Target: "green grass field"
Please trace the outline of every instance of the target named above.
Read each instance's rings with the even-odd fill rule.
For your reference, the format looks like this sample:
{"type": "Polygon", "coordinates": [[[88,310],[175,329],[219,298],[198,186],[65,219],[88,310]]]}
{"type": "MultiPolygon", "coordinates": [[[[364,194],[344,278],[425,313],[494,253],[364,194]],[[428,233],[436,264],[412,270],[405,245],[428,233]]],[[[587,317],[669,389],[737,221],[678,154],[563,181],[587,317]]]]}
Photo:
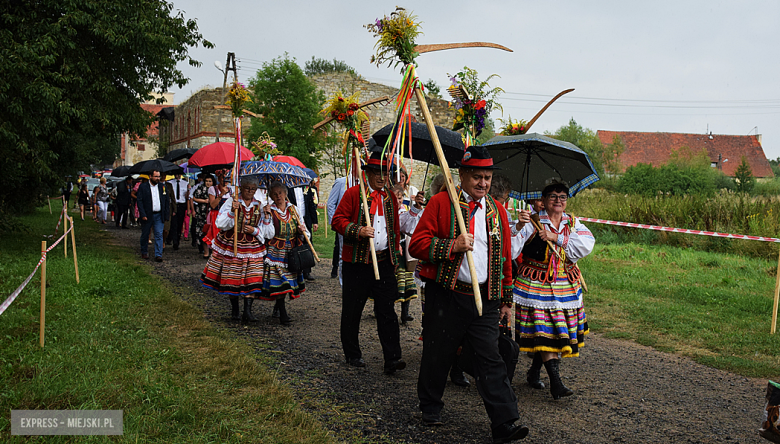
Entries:
{"type": "MultiPolygon", "coordinates": [[[[38,440],[34,437],[10,436],[10,409],[119,409],[124,411],[124,435],[117,440],[127,442],[191,443],[206,442],[328,443],[333,441],[317,421],[301,411],[299,404],[266,366],[274,361],[257,355],[246,343],[222,335],[203,320],[202,314],[176,297],[166,282],[150,274],[148,266],[139,264],[134,254],[125,247],[113,245],[113,237],[91,221],[75,221],[81,283],[75,283],[72,256],[65,260],[61,245],[49,253],[45,349],[39,346],[40,279],[38,275],[0,318],[0,336],[4,341],[0,353],[0,411],[0,442],[22,442],[38,440]]],[[[21,220],[29,230],[0,236],[0,299],[5,299],[30,273],[40,257],[42,234],[52,234],[57,220],[57,207],[52,217],[46,207],[21,220]]],[[[46,442],[117,441],[116,437],[83,437],[49,436],[46,442]]]]}

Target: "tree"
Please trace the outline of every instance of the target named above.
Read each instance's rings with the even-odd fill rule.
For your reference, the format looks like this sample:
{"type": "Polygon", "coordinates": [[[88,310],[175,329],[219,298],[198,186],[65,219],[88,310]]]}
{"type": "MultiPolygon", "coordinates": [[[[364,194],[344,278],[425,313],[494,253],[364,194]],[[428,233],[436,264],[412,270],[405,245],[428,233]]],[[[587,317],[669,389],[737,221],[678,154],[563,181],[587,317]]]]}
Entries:
{"type": "Polygon", "coordinates": [[[172,13],[173,5],[163,0],[104,0],[100,2],[89,0],[7,0],[0,3],[0,138],[0,176],[10,178],[0,190],[0,218],[5,212],[29,210],[39,203],[41,194],[58,189],[63,175],[87,169],[90,164],[102,160],[104,143],[123,132],[142,136],[154,117],[139,106],[139,102],[153,98],[149,93],[166,90],[173,85],[184,86],[188,80],[176,66],[182,60],[196,66],[200,64],[188,56],[188,48],[202,44],[207,47],[214,46],[202,37],[194,20],[186,20],[182,12],[172,13]]]}
{"type": "Polygon", "coordinates": [[[573,144],[584,151],[588,154],[598,174],[603,177],[604,171],[604,166],[603,162],[604,154],[604,148],[600,140],[594,131],[581,126],[571,117],[569,124],[561,127],[553,133],[545,132],[545,135],[553,137],[573,144]]]}
{"type": "Polygon", "coordinates": [[[438,98],[442,98],[441,93],[441,88],[433,79],[429,79],[428,81],[423,84],[427,95],[433,97],[438,98]]]}
{"type": "Polygon", "coordinates": [[[740,164],[736,170],[735,175],[736,188],[738,192],[747,193],[751,192],[755,184],[755,180],[752,174],[752,170],[748,164],[746,156],[743,155],[740,164]]]}
{"type": "Polygon", "coordinates": [[[777,158],[773,160],[770,159],[769,162],[775,177],[780,177],[780,157],[777,158]]]}
{"type": "Polygon", "coordinates": [[[620,136],[616,134],[613,139],[612,143],[604,146],[602,156],[602,161],[605,171],[614,174],[621,173],[621,168],[620,157],[624,151],[625,147],[620,136]]]}
{"type": "Polygon", "coordinates": [[[338,60],[334,58],[332,61],[313,57],[312,55],[312,59],[304,63],[304,71],[307,77],[311,77],[317,75],[331,73],[342,73],[344,72],[349,73],[355,77],[360,77],[354,69],[343,61],[338,60]]]}
{"type": "Polygon", "coordinates": [[[318,165],[317,152],[325,147],[327,139],[322,132],[314,132],[312,127],[322,119],[320,112],[325,97],[306,76],[295,60],[286,54],[264,64],[249,83],[253,101],[249,106],[250,110],[263,116],[253,119],[248,135],[249,140],[255,140],[265,131],[275,140],[279,150],[298,159],[311,169],[316,169],[318,165]]]}

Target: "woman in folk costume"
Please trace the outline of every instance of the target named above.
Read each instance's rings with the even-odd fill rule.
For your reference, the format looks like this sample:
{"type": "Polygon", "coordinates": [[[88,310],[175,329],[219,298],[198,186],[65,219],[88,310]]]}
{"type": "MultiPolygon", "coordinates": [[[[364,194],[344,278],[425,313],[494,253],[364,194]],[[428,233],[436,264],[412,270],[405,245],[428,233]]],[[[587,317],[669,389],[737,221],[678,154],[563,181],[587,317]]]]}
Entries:
{"type": "Polygon", "coordinates": [[[588,332],[588,326],[584,310],[580,272],[575,263],[592,252],[596,241],[589,229],[565,212],[569,190],[563,183],[553,183],[544,189],[542,195],[544,209],[537,214],[543,230],[537,231],[531,221],[531,214],[525,210],[520,212],[518,224],[512,228],[513,236],[521,242],[514,243],[513,257],[517,257],[522,247],[522,261],[518,275],[514,282],[514,301],[516,305],[516,324],[515,335],[521,351],[535,353],[533,363],[527,374],[527,381],[534,388],[545,388],[540,379],[540,370],[543,364],[550,378],[550,390],[554,399],[572,395],[572,391],[562,383],[559,372],[559,354],[563,357],[577,357],[588,332]],[[552,252],[548,241],[554,245],[552,252]]]}
{"type": "Polygon", "coordinates": [[[208,196],[210,211],[203,229],[204,235],[202,239],[205,245],[211,246],[213,241],[219,235],[219,229],[216,225],[215,222],[221,208],[227,200],[231,193],[231,189],[224,177],[225,170],[218,170],[215,172],[216,178],[216,182],[213,187],[208,188],[208,196]]]}
{"type": "Polygon", "coordinates": [[[397,280],[399,296],[401,303],[401,325],[415,319],[409,313],[409,305],[411,300],[418,297],[413,273],[418,262],[408,254],[408,244],[423,210],[424,198],[423,193],[418,193],[408,205],[404,203],[404,184],[405,176],[402,169],[402,181],[394,184],[392,190],[398,202],[399,214],[399,225],[402,236],[400,240],[401,253],[399,257],[399,265],[397,273],[397,280]]]}
{"type": "Polygon", "coordinates": [[[282,183],[277,181],[271,184],[268,191],[269,198],[273,201],[267,207],[272,215],[273,225],[275,229],[275,236],[267,242],[267,252],[264,285],[265,293],[262,298],[268,300],[276,301],[275,312],[278,308],[281,325],[289,325],[292,321],[286,310],[285,297],[296,300],[305,290],[305,283],[302,271],[292,273],[287,267],[287,257],[292,248],[302,245],[305,241],[301,236],[311,236],[301,220],[294,206],[287,199],[288,188],[282,183]]]}
{"type": "Polygon", "coordinates": [[[215,222],[216,227],[221,230],[212,243],[212,254],[201,276],[201,281],[204,286],[216,290],[221,294],[229,296],[232,308],[231,319],[253,322],[258,320],[251,314],[252,301],[260,296],[263,291],[264,258],[266,253],[265,240],[274,236],[274,229],[270,216],[253,196],[258,186],[257,179],[242,178],[240,186],[240,196],[238,201],[234,201],[231,196],[227,197],[224,205],[220,209],[215,222]],[[234,254],[234,230],[236,226],[239,231],[237,238],[237,254],[234,254]],[[239,317],[239,298],[243,299],[243,316],[239,317]]]}

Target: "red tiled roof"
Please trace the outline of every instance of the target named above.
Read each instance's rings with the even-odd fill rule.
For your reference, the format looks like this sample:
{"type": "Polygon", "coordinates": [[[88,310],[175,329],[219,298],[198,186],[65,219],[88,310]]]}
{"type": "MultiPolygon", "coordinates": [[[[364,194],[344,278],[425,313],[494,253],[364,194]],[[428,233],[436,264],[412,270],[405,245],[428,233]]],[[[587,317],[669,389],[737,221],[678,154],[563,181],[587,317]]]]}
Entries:
{"type": "MultiPolygon", "coordinates": [[[[165,104],[145,104],[139,104],[143,109],[155,115],[160,112],[163,108],[167,108],[175,105],[165,104]]],[[[158,135],[158,129],[159,123],[156,119],[147,129],[147,138],[150,136],[154,136],[158,135]]],[[[144,139],[138,139],[141,140],[146,140],[144,139]]]]}
{"type": "Polygon", "coordinates": [[[775,177],[757,136],[712,135],[702,134],[626,132],[598,130],[597,135],[603,144],[611,144],[616,134],[620,136],[625,148],[620,160],[623,169],[641,163],[659,166],[667,163],[673,150],[686,146],[695,152],[705,149],[710,158],[711,162],[718,162],[719,156],[728,161],[721,164],[722,170],[726,175],[733,177],[742,157],[745,156],[751,168],[754,177],[775,177]]]}

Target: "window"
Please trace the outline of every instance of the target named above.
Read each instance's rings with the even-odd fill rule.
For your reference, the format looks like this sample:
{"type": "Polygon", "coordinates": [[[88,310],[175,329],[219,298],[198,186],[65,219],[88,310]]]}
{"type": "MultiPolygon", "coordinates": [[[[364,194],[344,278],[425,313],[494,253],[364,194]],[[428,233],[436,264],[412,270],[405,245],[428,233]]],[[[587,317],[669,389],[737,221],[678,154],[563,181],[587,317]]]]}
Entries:
{"type": "Polygon", "coordinates": [[[137,150],[140,151],[145,151],[145,145],[143,144],[138,144],[137,146],[137,150]]]}

